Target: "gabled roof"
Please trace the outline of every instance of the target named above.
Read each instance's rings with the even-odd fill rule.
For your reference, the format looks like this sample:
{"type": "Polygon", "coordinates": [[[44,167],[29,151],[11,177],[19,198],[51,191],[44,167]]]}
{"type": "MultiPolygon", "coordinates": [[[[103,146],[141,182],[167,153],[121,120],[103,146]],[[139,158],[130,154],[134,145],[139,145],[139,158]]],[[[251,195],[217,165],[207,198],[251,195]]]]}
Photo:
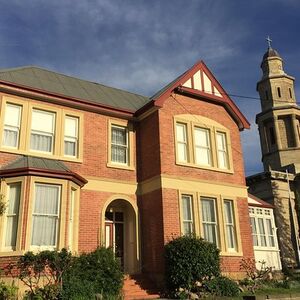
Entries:
{"type": "Polygon", "coordinates": [[[158,106],[162,106],[164,102],[174,91],[180,93],[200,99],[217,103],[225,107],[226,109],[238,125],[240,130],[246,128],[250,128],[250,124],[232,100],[227,94],[220,84],[210,71],[203,61],[199,61],[191,68],[178,77],[173,81],[164,87],[150,98],[158,106]]]}
{"type": "Polygon", "coordinates": [[[0,168],[0,177],[10,177],[31,175],[36,176],[51,177],[70,180],[81,186],[87,183],[87,180],[77,174],[73,172],[62,162],[57,160],[38,157],[28,156],[23,155],[14,161],[0,168]]]}
{"type": "Polygon", "coordinates": [[[248,206],[253,206],[258,207],[269,208],[273,209],[276,208],[272,205],[253,195],[249,193],[248,194],[248,206]]]}
{"type": "Polygon", "coordinates": [[[76,99],[84,100],[109,107],[126,110],[134,112],[149,102],[149,98],[122,90],[106,86],[101,84],[83,80],[65,75],[38,67],[32,66],[19,67],[21,68],[4,69],[0,70],[0,82],[8,83],[12,83],[25,88],[30,88],[39,91],[50,93],[61,96],[73,98],[76,102],[76,99]]]}

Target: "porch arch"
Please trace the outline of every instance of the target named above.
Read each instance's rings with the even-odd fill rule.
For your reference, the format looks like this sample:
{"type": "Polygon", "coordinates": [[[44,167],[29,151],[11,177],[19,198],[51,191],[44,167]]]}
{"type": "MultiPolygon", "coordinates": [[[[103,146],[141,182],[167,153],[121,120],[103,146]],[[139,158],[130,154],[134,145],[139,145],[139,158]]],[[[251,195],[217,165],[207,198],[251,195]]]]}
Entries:
{"type": "Polygon", "coordinates": [[[114,251],[116,242],[115,238],[116,230],[118,223],[123,225],[123,245],[124,249],[123,258],[123,263],[124,271],[129,274],[134,274],[140,272],[140,248],[139,225],[139,221],[138,208],[135,202],[130,197],[122,195],[117,194],[107,199],[103,207],[101,214],[100,242],[102,246],[108,245],[107,238],[108,240],[107,232],[107,228],[108,222],[111,223],[112,233],[112,244],[114,251]],[[124,218],[122,222],[115,222],[115,220],[108,220],[107,216],[110,215],[120,214],[121,213],[124,218]]]}

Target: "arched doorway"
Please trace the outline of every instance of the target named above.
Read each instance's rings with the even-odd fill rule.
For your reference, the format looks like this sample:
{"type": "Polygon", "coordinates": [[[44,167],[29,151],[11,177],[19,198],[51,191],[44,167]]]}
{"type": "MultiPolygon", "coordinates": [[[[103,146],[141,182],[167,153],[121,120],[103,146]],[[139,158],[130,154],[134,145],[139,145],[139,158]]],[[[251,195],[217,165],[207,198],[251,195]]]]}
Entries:
{"type": "Polygon", "coordinates": [[[111,247],[122,266],[125,273],[132,274],[140,272],[139,261],[139,254],[138,223],[138,214],[137,207],[125,199],[116,199],[109,202],[104,209],[103,239],[105,247],[111,247]]]}

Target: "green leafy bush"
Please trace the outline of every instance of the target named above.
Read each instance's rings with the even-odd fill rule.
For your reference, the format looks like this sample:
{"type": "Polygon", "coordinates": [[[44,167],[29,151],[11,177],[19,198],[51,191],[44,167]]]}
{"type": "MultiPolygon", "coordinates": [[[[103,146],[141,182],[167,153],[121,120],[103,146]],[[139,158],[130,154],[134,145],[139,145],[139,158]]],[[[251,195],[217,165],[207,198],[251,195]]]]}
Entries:
{"type": "Polygon", "coordinates": [[[102,247],[88,254],[83,254],[76,258],[68,271],[64,273],[63,280],[62,299],[93,299],[97,293],[103,295],[104,299],[110,296],[114,296],[116,299],[120,292],[123,282],[123,274],[120,265],[116,259],[112,250],[102,247]]]}
{"type": "Polygon", "coordinates": [[[7,284],[2,281],[0,281],[0,299],[3,300],[12,300],[17,299],[17,295],[18,289],[14,284],[7,284]]]}
{"type": "Polygon", "coordinates": [[[216,296],[225,296],[229,297],[236,296],[239,294],[239,287],[237,283],[230,279],[226,277],[220,276],[206,282],[205,285],[210,294],[212,294],[216,296]]]}
{"type": "Polygon", "coordinates": [[[220,264],[219,251],[215,245],[199,238],[188,236],[182,236],[169,242],[165,247],[166,284],[169,290],[174,292],[180,288],[189,290],[194,286],[196,281],[200,283],[210,278],[219,276],[220,272],[220,264]]]}

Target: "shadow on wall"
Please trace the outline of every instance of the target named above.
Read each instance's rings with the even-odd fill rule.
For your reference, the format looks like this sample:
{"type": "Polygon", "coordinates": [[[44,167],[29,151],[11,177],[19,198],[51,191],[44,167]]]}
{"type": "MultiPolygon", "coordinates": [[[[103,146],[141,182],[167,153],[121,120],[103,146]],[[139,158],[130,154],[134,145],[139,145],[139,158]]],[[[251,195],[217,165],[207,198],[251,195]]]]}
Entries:
{"type": "Polygon", "coordinates": [[[293,268],[297,266],[296,250],[297,248],[295,236],[295,226],[292,215],[293,209],[297,209],[290,206],[294,204],[288,198],[280,196],[278,191],[279,187],[278,183],[272,182],[273,198],[275,209],[275,217],[277,228],[278,241],[280,250],[280,254],[283,268],[293,268]]]}

